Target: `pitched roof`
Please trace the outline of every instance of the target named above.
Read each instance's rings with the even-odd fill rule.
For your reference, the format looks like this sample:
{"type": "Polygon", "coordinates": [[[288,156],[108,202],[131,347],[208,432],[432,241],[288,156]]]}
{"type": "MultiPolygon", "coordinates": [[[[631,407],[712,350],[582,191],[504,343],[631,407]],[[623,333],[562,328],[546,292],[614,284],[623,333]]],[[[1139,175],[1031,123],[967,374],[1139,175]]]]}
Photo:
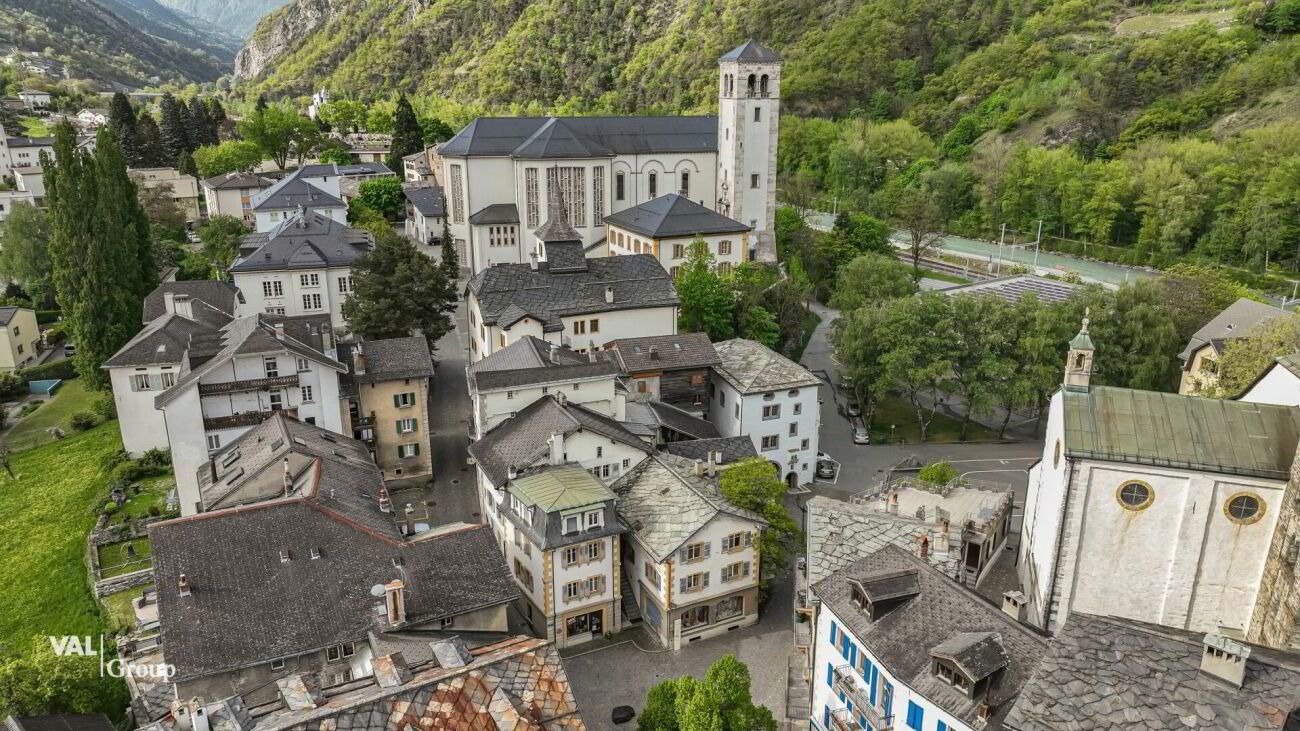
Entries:
{"type": "MultiPolygon", "coordinates": [[[[308,166],[299,169],[255,195],[250,200],[251,208],[256,211],[293,209],[301,207],[310,208],[342,208],[346,205],[336,197],[302,178],[317,176],[312,170],[317,166],[308,166]]],[[[332,170],[333,174],[337,174],[337,170],[332,170]]]]}
{"type": "Polygon", "coordinates": [[[382,162],[355,162],[336,166],[338,175],[345,177],[366,175],[373,176],[387,176],[396,174],[382,162]]]}
{"type": "Polygon", "coordinates": [[[1196,351],[1207,345],[1214,345],[1217,352],[1227,340],[1246,336],[1257,325],[1272,318],[1290,314],[1285,310],[1266,303],[1257,302],[1243,297],[1226,308],[1193,334],[1186,347],[1178,356],[1184,359],[1184,369],[1190,367],[1192,357],[1196,351]]]}
{"type": "MultiPolygon", "coordinates": [[[[915,547],[918,537],[929,533],[929,528],[922,522],[905,515],[883,515],[865,506],[817,495],[805,504],[807,515],[807,566],[809,585],[818,582],[847,565],[891,545],[910,550],[915,547]]],[[[928,556],[929,561],[947,575],[957,577],[960,570],[959,559],[947,551],[931,550],[928,556]]]]}
{"type": "Polygon", "coordinates": [[[675,193],[670,193],[637,206],[631,207],[605,217],[606,223],[631,232],[655,238],[693,237],[703,235],[748,232],[750,227],[714,211],[675,193]]]}
{"type": "Polygon", "coordinates": [[[205,187],[216,190],[253,188],[262,189],[272,185],[276,182],[269,178],[253,173],[235,171],[207,178],[202,181],[205,187]]]}
{"type": "Polygon", "coordinates": [[[625,372],[629,374],[652,371],[710,367],[722,362],[706,333],[681,333],[671,335],[620,338],[606,343],[605,349],[616,354],[625,372]]]}
{"type": "Polygon", "coordinates": [[[808,370],[773,350],[755,341],[743,339],[733,339],[713,344],[721,362],[713,368],[724,379],[743,394],[761,393],[784,389],[819,385],[820,381],[808,370]]]}
{"type": "Polygon", "coordinates": [[[210,356],[221,349],[219,327],[173,314],[167,314],[150,322],[102,364],[103,368],[134,367],[182,363],[188,357],[192,360],[198,357],[210,356]]]}
{"type": "Polygon", "coordinates": [[[644,460],[611,486],[618,497],[617,508],[620,519],[659,562],[666,560],[702,528],[720,514],[726,514],[761,525],[767,524],[760,515],[732,504],[721,495],[717,477],[696,476],[694,462],[671,454],[659,453],[644,460]]]}
{"type": "Polygon", "coordinates": [[[720,57],[718,61],[744,61],[767,62],[778,62],[782,60],[779,54],[751,39],[733,49],[720,57]]]}
{"type": "Polygon", "coordinates": [[[1254,731],[1295,728],[1299,715],[1300,654],[1250,646],[1242,688],[1210,677],[1200,670],[1205,634],[1121,619],[1072,612],[1005,720],[1005,728],[1019,731],[1112,731],[1139,727],[1152,731],[1183,731],[1187,729],[1238,729],[1254,731]]]}
{"type": "Polygon", "coordinates": [[[891,544],[843,567],[811,586],[819,599],[836,614],[845,629],[879,660],[891,675],[943,709],[972,727],[978,727],[978,702],[938,678],[932,670],[932,654],[937,650],[949,653],[957,650],[965,661],[978,663],[981,671],[1001,662],[989,644],[999,645],[1005,656],[1005,672],[991,698],[993,728],[1007,714],[1015,697],[1047,651],[1048,640],[969,589],[960,585],[925,561],[891,544]],[[852,581],[876,575],[914,570],[918,591],[873,621],[852,599],[852,581]],[[990,641],[989,635],[996,635],[996,643],[990,641]],[[970,656],[963,648],[975,651],[970,656]]]}
{"type": "MultiPolygon", "coordinates": [[[[560,249],[553,249],[549,244],[561,242],[581,242],[582,237],[571,224],[568,219],[568,213],[564,200],[561,185],[555,184],[547,184],[547,201],[546,220],[534,232],[535,237],[546,246],[544,253],[554,269],[557,263],[553,254],[560,249]]],[[[585,252],[578,247],[578,254],[585,257],[585,252]]]]}
{"type": "Polygon", "coordinates": [[[630,117],[543,117],[477,118],[437,149],[443,157],[504,156],[565,158],[586,150],[580,157],[677,152],[715,152],[717,148],[717,118],[713,116],[634,116],[630,117]],[[534,139],[546,127],[548,131],[534,139]]]}
{"type": "Polygon", "coordinates": [[[520,476],[511,482],[509,488],[525,505],[536,506],[545,512],[553,512],[582,507],[614,500],[614,495],[602,482],[585,469],[576,465],[548,466],[540,471],[520,476]]]}
{"type": "Polygon", "coordinates": [[[1086,391],[1063,390],[1066,452],[1071,457],[1189,469],[1215,473],[1246,475],[1270,479],[1287,480],[1300,438],[1300,408],[1238,401],[1212,399],[1113,387],[1095,386],[1086,391]]]}
{"type": "Polygon", "coordinates": [[[469,217],[468,221],[471,225],[516,224],[520,221],[516,204],[491,204],[481,209],[469,217]]]}
{"type": "Polygon", "coordinates": [[[374,239],[369,232],[348,227],[318,212],[308,211],[284,221],[268,232],[257,232],[245,236],[240,245],[240,255],[230,268],[231,272],[337,267],[349,266],[371,248],[374,239]]]}
{"type": "Polygon", "coordinates": [[[467,367],[469,377],[476,391],[486,391],[513,388],[521,386],[611,377],[620,372],[618,364],[602,352],[591,352],[598,357],[594,360],[587,354],[578,354],[568,347],[546,342],[531,336],[526,336],[467,367]]]}
{"type": "Polygon", "coordinates": [[[482,322],[491,326],[512,313],[529,315],[541,322],[547,331],[563,330],[562,316],[651,307],[670,307],[678,305],[678,298],[671,279],[657,258],[644,254],[587,259],[583,271],[554,271],[550,262],[540,262],[533,271],[529,264],[502,264],[482,270],[471,279],[467,289],[478,299],[482,322]],[[606,287],[613,289],[613,302],[607,302],[606,287]]]}
{"type": "Polygon", "coordinates": [[[439,186],[420,186],[418,187],[404,187],[403,191],[406,198],[421,215],[428,217],[446,217],[446,201],[443,189],[439,186]]]}
{"type": "Polygon", "coordinates": [[[403,379],[431,378],[434,374],[434,365],[428,342],[423,336],[404,337],[339,344],[339,360],[349,368],[346,379],[353,383],[373,383],[403,379]],[[365,373],[356,373],[355,358],[358,347],[366,357],[365,373]]]}
{"type": "MultiPolygon", "coordinates": [[[[240,297],[239,290],[229,282],[210,280],[186,280],[178,281],[164,282],[147,295],[143,304],[143,321],[147,323],[166,314],[166,295],[190,297],[192,307],[196,302],[201,302],[209,308],[226,315],[225,321],[213,323],[220,326],[234,316],[240,297]]],[[[200,311],[195,311],[196,319],[206,319],[205,315],[200,311]]]]}
{"type": "Polygon", "coordinates": [[[26,308],[15,306],[4,306],[0,308],[0,325],[8,325],[12,318],[17,314],[19,310],[26,310],[35,313],[31,308],[26,308]]]}
{"type": "MultiPolygon", "coordinates": [[[[0,723],[0,728],[9,731],[114,731],[114,725],[102,714],[59,714],[39,716],[9,716],[0,723]]],[[[26,93],[45,93],[43,92],[22,92],[26,93]]]]}
{"type": "Polygon", "coordinates": [[[971,294],[987,294],[997,296],[1009,302],[1014,303],[1031,294],[1042,302],[1060,302],[1068,300],[1077,293],[1079,286],[1071,283],[1030,274],[1021,274],[987,280],[970,284],[937,290],[944,295],[971,294]]]}
{"type": "Polygon", "coordinates": [[[722,457],[719,464],[727,465],[758,454],[749,436],[741,436],[686,440],[667,443],[660,447],[661,451],[686,459],[706,461],[710,453],[721,453],[722,457]]]}
{"type": "Polygon", "coordinates": [[[494,428],[469,446],[469,451],[492,484],[499,487],[508,483],[511,468],[521,471],[549,454],[548,441],[551,435],[558,433],[566,436],[580,430],[590,431],[616,441],[648,451],[652,448],[616,421],[580,405],[560,401],[556,396],[552,395],[537,400],[494,428]]]}
{"type": "Polygon", "coordinates": [[[657,434],[659,429],[663,428],[692,439],[706,439],[717,438],[721,436],[716,426],[706,420],[693,415],[675,406],[651,399],[644,400],[629,400],[626,404],[626,421],[644,425],[657,434]]]}

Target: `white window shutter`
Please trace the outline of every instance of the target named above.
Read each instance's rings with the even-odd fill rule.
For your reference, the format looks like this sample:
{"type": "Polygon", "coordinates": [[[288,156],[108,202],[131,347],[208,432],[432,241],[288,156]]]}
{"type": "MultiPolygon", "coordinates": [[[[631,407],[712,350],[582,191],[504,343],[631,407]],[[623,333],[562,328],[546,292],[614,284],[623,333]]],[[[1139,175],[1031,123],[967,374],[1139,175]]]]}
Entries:
{"type": "Polygon", "coordinates": [[[703,587],[707,588],[710,583],[710,572],[703,572],[703,587]]]}
{"type": "Polygon", "coordinates": [[[703,557],[708,558],[711,554],[711,543],[704,543],[703,557]]]}
{"type": "Polygon", "coordinates": [[[744,545],[749,548],[752,544],[752,531],[746,531],[744,534],[744,545]]]}
{"type": "Polygon", "coordinates": [[[679,578],[679,591],[683,593],[687,592],[687,582],[686,578],[679,578]]]}
{"type": "Polygon", "coordinates": [[[744,562],[742,565],[742,575],[746,577],[750,576],[750,562],[744,562]]]}
{"type": "Polygon", "coordinates": [[[679,549],[679,561],[685,563],[688,559],[688,554],[687,550],[684,546],[683,548],[679,549]]]}

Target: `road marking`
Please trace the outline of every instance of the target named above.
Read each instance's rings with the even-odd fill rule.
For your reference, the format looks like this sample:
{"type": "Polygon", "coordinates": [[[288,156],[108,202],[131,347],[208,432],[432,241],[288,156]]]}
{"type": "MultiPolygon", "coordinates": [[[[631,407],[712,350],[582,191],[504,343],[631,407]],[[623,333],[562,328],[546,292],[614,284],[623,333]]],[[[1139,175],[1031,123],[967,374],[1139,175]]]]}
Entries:
{"type": "Polygon", "coordinates": [[[958,460],[946,460],[949,464],[953,464],[977,462],[991,462],[995,461],[1001,464],[1007,464],[1008,462],[1023,461],[1032,461],[1040,458],[1035,456],[1033,457],[1009,458],[978,458],[958,460]]]}
{"type": "Polygon", "coordinates": [[[1025,469],[1000,469],[996,470],[978,470],[962,473],[961,478],[965,478],[970,475],[976,474],[995,473],[1004,473],[1009,472],[1021,474],[1025,474],[1029,471],[1025,469]]]}

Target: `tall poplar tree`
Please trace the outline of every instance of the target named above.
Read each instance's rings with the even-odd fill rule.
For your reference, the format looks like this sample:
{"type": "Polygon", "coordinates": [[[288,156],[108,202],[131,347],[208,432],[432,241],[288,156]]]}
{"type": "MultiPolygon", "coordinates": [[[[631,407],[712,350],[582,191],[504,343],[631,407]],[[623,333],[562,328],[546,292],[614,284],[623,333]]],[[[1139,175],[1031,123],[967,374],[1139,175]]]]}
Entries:
{"type": "Polygon", "coordinates": [[[174,164],[182,152],[188,152],[192,150],[188,127],[188,111],[183,102],[178,100],[171,93],[165,93],[161,99],[160,104],[160,122],[161,140],[163,148],[163,159],[167,160],[169,164],[174,164]]]}

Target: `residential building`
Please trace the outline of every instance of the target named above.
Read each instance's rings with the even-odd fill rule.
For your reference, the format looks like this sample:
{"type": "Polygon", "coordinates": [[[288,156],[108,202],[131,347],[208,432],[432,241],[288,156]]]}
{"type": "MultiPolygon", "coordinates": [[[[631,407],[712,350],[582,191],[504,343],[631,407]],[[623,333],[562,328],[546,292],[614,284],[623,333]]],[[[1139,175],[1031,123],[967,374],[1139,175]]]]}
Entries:
{"type": "Polygon", "coordinates": [[[820,382],[811,372],[760,343],[743,339],[734,339],[713,344],[721,363],[714,366],[711,378],[708,417],[723,436],[748,435],[761,455],[773,463],[782,477],[792,487],[812,482],[818,449],[820,410],[818,391],[820,382]]]}
{"type": "Polygon", "coordinates": [[[23,203],[36,207],[44,207],[44,191],[43,170],[38,166],[13,167],[10,172],[13,183],[12,189],[6,190],[0,190],[0,221],[5,220],[12,211],[16,204],[23,203]]]}
{"type": "Polygon", "coordinates": [[[708,409],[710,370],[721,362],[715,349],[708,336],[702,333],[679,333],[670,335],[621,338],[607,342],[605,348],[616,356],[631,390],[697,415],[703,415],[708,409]]]}
{"type": "Polygon", "coordinates": [[[696,241],[703,241],[720,274],[750,258],[748,238],[750,227],[678,194],[670,193],[637,206],[630,207],[605,217],[605,239],[609,255],[653,254],[676,279],[678,269],[685,264],[696,241]]]}
{"type": "Polygon", "coordinates": [[[385,479],[401,479],[433,475],[430,441],[432,427],[430,415],[434,366],[428,343],[422,335],[401,338],[361,341],[339,344],[340,360],[349,368],[341,378],[348,424],[346,431],[368,446],[372,458],[383,472],[385,479]]]}
{"type": "Polygon", "coordinates": [[[268,232],[305,210],[322,215],[340,224],[346,224],[347,206],[341,198],[341,175],[336,165],[330,164],[305,165],[265,189],[253,195],[251,205],[255,220],[255,231],[268,232]]]}
{"type": "Polygon", "coordinates": [[[392,135],[373,133],[353,133],[344,136],[344,140],[354,161],[361,163],[382,163],[386,161],[391,151],[392,135]]]}
{"type": "Polygon", "coordinates": [[[360,162],[336,166],[340,176],[340,198],[349,205],[360,193],[360,186],[367,181],[385,177],[395,177],[396,174],[381,162],[360,162]]]}
{"type": "Polygon", "coordinates": [[[0,729],[7,731],[113,731],[115,727],[103,714],[59,714],[40,716],[10,716],[0,721],[0,729]]]}
{"type": "Polygon", "coordinates": [[[182,174],[174,168],[136,168],[129,171],[131,177],[138,187],[145,189],[163,188],[179,206],[189,221],[197,221],[200,217],[200,200],[202,196],[197,179],[193,176],[182,174]]]}
{"type": "Polygon", "coordinates": [[[1290,315],[1287,311],[1269,304],[1256,301],[1242,297],[1216,316],[1194,334],[1178,357],[1183,360],[1183,370],[1178,393],[1196,395],[1210,392],[1217,383],[1217,366],[1224,349],[1231,340],[1247,336],[1256,327],[1276,317],[1290,315]]]}
{"type": "Polygon", "coordinates": [[[28,168],[40,165],[40,153],[44,152],[52,156],[54,152],[53,147],[54,141],[52,137],[36,137],[18,136],[7,133],[4,127],[0,124],[0,178],[13,178],[15,168],[28,168]]]}
{"type": "Polygon", "coordinates": [[[1079,285],[1057,279],[1053,279],[1033,274],[1018,274],[979,281],[969,284],[943,288],[937,291],[947,295],[991,294],[1013,304],[1031,294],[1041,302],[1064,302],[1073,297],[1079,290],[1079,285]]]}
{"type": "Polygon", "coordinates": [[[329,91],[323,88],[313,93],[311,102],[308,106],[306,112],[308,117],[314,120],[319,118],[320,111],[325,105],[330,103],[331,99],[329,91]]]}
{"type": "Polygon", "coordinates": [[[619,537],[622,531],[614,511],[614,495],[603,482],[583,467],[559,462],[521,472],[504,484],[501,502],[496,507],[502,551],[521,591],[520,613],[538,634],[562,647],[569,647],[618,632],[621,626],[620,606],[619,537]]]}
{"type": "Polygon", "coordinates": [[[198,467],[214,509],[187,517],[152,524],[148,529],[153,552],[161,646],[165,661],[176,669],[170,698],[224,699],[238,694],[249,707],[275,701],[282,691],[311,676],[311,688],[337,688],[386,671],[384,643],[410,635],[451,630],[463,634],[507,632],[506,606],[519,594],[487,526],[456,524],[413,535],[395,514],[379,471],[369,460],[365,444],[278,413],[198,467]]]}
{"type": "Polygon", "coordinates": [[[683,409],[655,400],[645,395],[629,394],[624,405],[625,418],[624,425],[630,430],[658,446],[679,441],[721,438],[721,434],[711,422],[683,409]]]}
{"type": "Polygon", "coordinates": [[[811,726],[822,731],[856,731],[860,729],[891,729],[973,731],[998,727],[1047,650],[1048,639],[966,588],[958,585],[924,559],[892,544],[838,569],[811,587],[816,605],[812,667],[811,726]]]}
{"type": "Polygon", "coordinates": [[[749,437],[737,436],[676,441],[663,444],[660,448],[662,452],[694,461],[708,462],[711,458],[717,466],[721,467],[730,465],[747,458],[758,456],[749,437]]]}
{"type": "Polygon", "coordinates": [[[663,647],[678,649],[684,645],[757,623],[760,574],[758,548],[766,523],[761,516],[727,502],[720,492],[717,461],[693,461],[661,452],[649,458],[613,484],[620,519],[627,528],[619,554],[627,581],[622,589],[624,614],[643,618],[647,634],[663,647]]]}
{"type": "Polygon", "coordinates": [[[569,347],[580,352],[600,348],[620,334],[668,335],[676,332],[678,298],[670,278],[655,258],[646,255],[586,259],[579,243],[566,241],[546,244],[547,261],[524,264],[504,264],[479,271],[469,282],[467,299],[470,331],[470,362],[475,362],[528,335],[569,347]]]}
{"type": "Polygon", "coordinates": [[[1063,388],[1051,397],[1042,458],[1030,471],[1018,565],[1032,623],[1056,633],[1073,611],[1107,615],[1195,631],[1247,636],[1283,503],[1284,492],[1300,439],[1300,408],[1090,385],[1095,348],[1085,326],[1071,343],[1063,388]]]}
{"type": "Polygon", "coordinates": [[[351,228],[317,210],[301,210],[269,230],[250,233],[241,242],[238,256],[229,270],[235,285],[247,300],[249,311],[292,316],[327,316],[334,328],[346,328],[342,305],[352,288],[351,265],[371,248],[374,239],[369,232],[351,228]]]}
{"type": "MultiPolygon", "coordinates": [[[[443,228],[446,220],[446,203],[441,187],[427,185],[404,185],[403,190],[406,201],[405,235],[415,243],[420,250],[431,256],[435,253],[433,247],[441,244],[443,228]]],[[[458,256],[463,256],[464,251],[458,251],[458,256]]]]}
{"type": "MultiPolygon", "coordinates": [[[[719,58],[719,117],[587,117],[477,118],[439,148],[442,182],[449,198],[451,237],[467,244],[468,264],[474,274],[497,263],[526,263],[534,243],[517,232],[540,227],[548,200],[564,198],[568,222],[575,228],[583,247],[599,251],[606,236],[605,217],[673,192],[748,226],[760,260],[774,260],[775,167],[781,60],[777,54],[751,41],[719,58]],[[485,224],[481,216],[492,206],[510,207],[514,215],[506,216],[504,207],[489,213],[498,223],[485,224]],[[497,227],[497,239],[490,241],[492,225],[497,227]]],[[[738,237],[734,248],[744,257],[738,237]]]]}
{"type": "Polygon", "coordinates": [[[471,435],[477,439],[539,399],[551,394],[563,393],[567,403],[579,404],[608,417],[620,420],[624,417],[623,396],[618,381],[619,366],[613,359],[594,351],[585,354],[529,335],[466,367],[474,420],[471,435]]]}
{"type": "Polygon", "coordinates": [[[109,119],[109,114],[108,110],[100,108],[86,108],[79,111],[75,119],[81,128],[96,129],[107,124],[109,119]]]}
{"type": "Polygon", "coordinates": [[[1076,612],[1069,617],[1001,725],[1009,731],[1114,731],[1137,728],[1159,731],[1194,729],[1240,729],[1289,731],[1300,725],[1300,704],[1295,691],[1300,685],[1300,654],[1250,646],[1223,636],[1159,626],[1125,619],[1076,612]]]}
{"type": "Polygon", "coordinates": [[[34,309],[12,306],[0,307],[0,372],[9,373],[32,364],[41,343],[41,335],[34,309]]]}
{"type": "Polygon", "coordinates": [[[1300,352],[1279,357],[1237,398],[1242,401],[1290,406],[1300,406],[1300,352]]]}
{"type": "Polygon", "coordinates": [[[252,173],[232,172],[202,180],[203,193],[208,216],[225,215],[241,219],[251,227],[256,221],[252,208],[252,198],[275,183],[272,179],[252,173]]]}
{"type": "Polygon", "coordinates": [[[1251,642],[1293,650],[1300,650],[1300,458],[1292,464],[1290,479],[1280,502],[1277,524],[1267,556],[1254,611],[1246,639],[1251,642]]]}
{"type": "Polygon", "coordinates": [[[441,187],[439,176],[441,169],[441,160],[437,155],[435,146],[428,146],[423,150],[407,155],[403,159],[403,177],[405,181],[441,187]]]}
{"type": "Polygon", "coordinates": [[[18,96],[27,108],[34,111],[42,110],[48,108],[52,102],[52,97],[48,92],[34,89],[23,89],[18,92],[18,96]]]}

